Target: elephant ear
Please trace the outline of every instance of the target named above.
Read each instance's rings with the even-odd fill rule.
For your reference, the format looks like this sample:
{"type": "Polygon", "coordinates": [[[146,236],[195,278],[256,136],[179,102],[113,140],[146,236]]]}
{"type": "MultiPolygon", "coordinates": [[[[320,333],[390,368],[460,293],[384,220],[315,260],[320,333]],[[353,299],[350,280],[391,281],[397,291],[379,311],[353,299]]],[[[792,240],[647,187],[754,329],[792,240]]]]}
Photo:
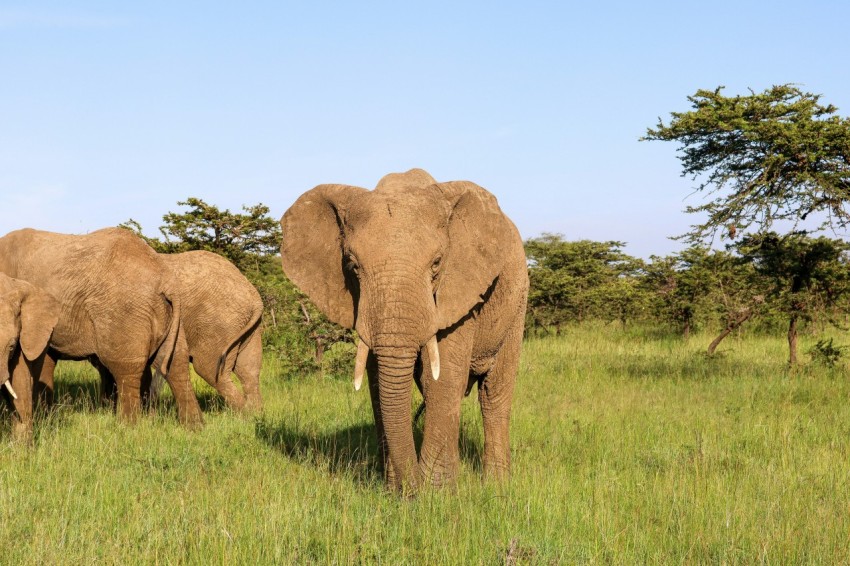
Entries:
{"type": "Polygon", "coordinates": [[[44,352],[60,315],[61,306],[59,301],[45,291],[26,282],[18,281],[18,288],[21,299],[20,317],[21,321],[21,328],[19,343],[25,357],[29,360],[34,360],[44,352]]]}
{"type": "Polygon", "coordinates": [[[288,278],[307,295],[310,299],[330,320],[347,328],[354,328],[357,287],[356,280],[344,267],[342,240],[343,220],[351,200],[369,191],[365,189],[346,185],[319,185],[301,196],[286,212],[281,219],[282,236],[281,253],[282,267],[288,278]]]}
{"type": "Polygon", "coordinates": [[[444,260],[443,270],[436,297],[438,324],[439,328],[445,328],[454,324],[485,299],[486,293],[502,270],[506,260],[515,246],[521,245],[521,239],[514,225],[502,212],[495,197],[490,192],[467,180],[436,184],[447,200],[450,211],[448,223],[449,243],[444,260]]]}

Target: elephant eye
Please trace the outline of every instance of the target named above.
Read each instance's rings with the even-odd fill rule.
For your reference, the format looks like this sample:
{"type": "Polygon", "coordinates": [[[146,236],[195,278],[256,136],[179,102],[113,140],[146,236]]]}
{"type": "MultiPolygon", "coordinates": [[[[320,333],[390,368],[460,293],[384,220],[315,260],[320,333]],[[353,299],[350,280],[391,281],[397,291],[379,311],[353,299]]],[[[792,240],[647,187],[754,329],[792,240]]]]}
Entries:
{"type": "Polygon", "coordinates": [[[437,256],[433,261],[431,266],[431,270],[434,277],[438,274],[441,264],[442,258],[441,256],[437,256]]]}
{"type": "Polygon", "coordinates": [[[360,268],[359,264],[353,256],[349,255],[347,263],[347,267],[353,274],[358,275],[360,268]]]}

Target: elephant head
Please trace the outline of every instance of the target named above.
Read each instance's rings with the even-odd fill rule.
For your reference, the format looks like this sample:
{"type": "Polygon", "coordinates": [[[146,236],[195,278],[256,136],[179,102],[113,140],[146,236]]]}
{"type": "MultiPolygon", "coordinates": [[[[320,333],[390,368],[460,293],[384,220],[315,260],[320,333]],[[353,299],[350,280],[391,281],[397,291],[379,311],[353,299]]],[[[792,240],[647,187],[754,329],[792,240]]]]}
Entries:
{"type": "Polygon", "coordinates": [[[60,303],[46,292],[26,282],[0,275],[0,347],[4,353],[0,365],[0,381],[14,399],[18,398],[9,382],[10,375],[9,371],[11,358],[19,346],[25,358],[31,361],[43,354],[47,347],[50,337],[59,317],[60,311],[60,303]]]}
{"type": "Polygon", "coordinates": [[[355,328],[360,338],[355,373],[355,387],[359,386],[370,349],[377,361],[379,398],[387,449],[388,476],[397,478],[399,484],[415,485],[418,481],[410,406],[414,365],[421,350],[427,349],[433,379],[439,378],[438,333],[475,312],[476,306],[481,304],[502,269],[514,230],[499,208],[496,199],[483,188],[466,181],[438,183],[424,170],[417,169],[384,177],[373,191],[346,185],[320,185],[302,195],[283,216],[281,256],[285,273],[331,320],[347,328],[355,328]]]}

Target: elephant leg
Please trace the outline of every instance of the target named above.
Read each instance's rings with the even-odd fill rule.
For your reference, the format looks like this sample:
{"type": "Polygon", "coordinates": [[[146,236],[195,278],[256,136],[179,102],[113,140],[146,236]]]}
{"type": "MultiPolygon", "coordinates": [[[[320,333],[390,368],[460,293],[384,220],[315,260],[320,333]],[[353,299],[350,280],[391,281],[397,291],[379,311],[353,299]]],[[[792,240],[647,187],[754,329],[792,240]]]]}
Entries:
{"type": "Polygon", "coordinates": [[[230,352],[225,360],[222,374],[214,385],[217,391],[225,400],[228,406],[237,410],[242,410],[246,404],[246,397],[238,388],[234,382],[233,377],[233,371],[237,362],[238,351],[234,349],[230,352]]]}
{"type": "Polygon", "coordinates": [[[424,435],[419,457],[420,471],[425,480],[436,486],[455,483],[459,460],[459,435],[461,403],[467,387],[472,347],[472,332],[466,328],[460,328],[448,335],[439,342],[440,360],[440,376],[438,381],[433,381],[427,349],[422,351],[423,363],[422,387],[426,405],[424,435]]]}
{"type": "Polygon", "coordinates": [[[117,388],[114,376],[110,372],[103,364],[96,360],[92,360],[92,363],[98,371],[100,376],[100,402],[102,407],[111,407],[114,413],[117,406],[117,388]]]}
{"type": "Polygon", "coordinates": [[[483,460],[484,475],[499,480],[506,479],[510,472],[511,463],[509,430],[511,407],[521,348],[523,326],[518,325],[511,332],[497,355],[495,363],[488,373],[479,383],[479,401],[482,414],[485,442],[483,460]]]}
{"type": "Polygon", "coordinates": [[[33,439],[33,406],[34,398],[33,389],[34,375],[40,375],[44,357],[42,356],[32,362],[27,362],[20,350],[11,372],[11,384],[18,398],[11,401],[14,409],[12,416],[12,439],[16,442],[31,444],[33,439]]]}
{"type": "Polygon", "coordinates": [[[144,369],[140,381],[140,396],[141,408],[146,411],[150,411],[152,407],[152,397],[153,377],[151,367],[148,363],[144,369]]]}
{"type": "Polygon", "coordinates": [[[189,361],[188,348],[184,339],[178,340],[168,372],[165,376],[176,402],[179,422],[191,430],[199,430],[203,425],[203,419],[198,401],[191,383],[189,372],[189,361]]]}
{"type": "Polygon", "coordinates": [[[262,346],[262,334],[257,328],[248,339],[239,351],[236,359],[235,372],[241,383],[246,399],[245,408],[250,411],[260,411],[263,404],[260,389],[260,377],[263,359],[262,346]]]}
{"type": "Polygon", "coordinates": [[[118,414],[123,421],[130,423],[136,422],[141,412],[141,387],[142,375],[147,364],[147,360],[139,362],[117,361],[106,359],[101,359],[101,363],[105,366],[109,374],[113,376],[117,388],[118,414]]]}
{"type": "Polygon", "coordinates": [[[165,378],[159,371],[154,371],[152,376],[148,393],[149,398],[148,401],[151,406],[155,406],[158,402],[162,392],[162,390],[166,383],[165,378]]]}
{"type": "Polygon", "coordinates": [[[221,378],[217,380],[218,360],[214,355],[202,355],[192,358],[192,364],[195,372],[217,391],[229,407],[235,410],[240,410],[244,408],[246,402],[245,397],[237,387],[232,378],[232,370],[236,361],[237,351],[232,351],[228,356],[224,363],[224,367],[221,378]]]}
{"type": "Polygon", "coordinates": [[[379,393],[377,359],[374,354],[370,352],[367,359],[366,369],[369,389],[376,429],[377,445],[377,455],[385,481],[389,488],[394,491],[400,490],[401,486],[394,469],[390,463],[388,457],[389,453],[387,439],[383,424],[379,393]]]}
{"type": "Polygon", "coordinates": [[[41,363],[37,373],[33,373],[33,394],[35,401],[42,405],[48,409],[52,408],[54,401],[54,372],[57,360],[48,352],[42,356],[41,363]]]}

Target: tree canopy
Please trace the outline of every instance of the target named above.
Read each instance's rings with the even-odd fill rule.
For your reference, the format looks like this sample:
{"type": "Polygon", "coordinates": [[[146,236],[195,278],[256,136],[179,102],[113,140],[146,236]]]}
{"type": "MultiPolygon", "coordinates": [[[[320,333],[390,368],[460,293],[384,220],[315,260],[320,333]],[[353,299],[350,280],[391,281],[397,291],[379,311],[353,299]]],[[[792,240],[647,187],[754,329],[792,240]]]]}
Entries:
{"type": "Polygon", "coordinates": [[[821,96],[803,91],[791,84],[784,84],[744,96],[724,96],[722,86],[713,90],[699,90],[688,98],[693,108],[687,112],[673,112],[667,125],[659,118],[656,128],[649,128],[642,140],[678,141],[682,174],[700,182],[695,191],[712,195],[711,200],[698,206],[687,206],[686,213],[707,213],[705,222],[693,225],[691,231],[681,237],[694,243],[724,232],[731,237],[750,228],[767,229],[777,220],[802,221],[814,213],[822,213],[824,217],[819,227],[845,228],[850,222],[850,119],[838,116],[836,107],[819,103],[821,96]]]}
{"type": "MultiPolygon", "coordinates": [[[[244,213],[233,213],[228,209],[223,210],[198,198],[190,197],[183,201],[178,201],[177,205],[189,207],[188,211],[182,213],[168,212],[163,217],[164,225],[159,228],[164,240],[142,236],[158,251],[164,253],[171,253],[193,250],[207,250],[222,255],[244,270],[246,262],[254,260],[258,257],[272,256],[278,253],[281,235],[278,221],[269,216],[269,207],[261,203],[253,206],[242,206],[244,213]]],[[[121,225],[141,235],[141,227],[135,220],[131,219],[121,225]]]]}
{"type": "Polygon", "coordinates": [[[635,284],[637,275],[643,265],[641,261],[622,252],[623,242],[612,241],[602,242],[583,240],[574,242],[564,241],[560,234],[544,234],[525,242],[525,248],[529,263],[529,276],[531,283],[529,294],[529,315],[532,326],[541,327],[553,326],[557,329],[565,322],[596,318],[625,321],[633,317],[641,310],[643,303],[640,291],[635,284]]]}

